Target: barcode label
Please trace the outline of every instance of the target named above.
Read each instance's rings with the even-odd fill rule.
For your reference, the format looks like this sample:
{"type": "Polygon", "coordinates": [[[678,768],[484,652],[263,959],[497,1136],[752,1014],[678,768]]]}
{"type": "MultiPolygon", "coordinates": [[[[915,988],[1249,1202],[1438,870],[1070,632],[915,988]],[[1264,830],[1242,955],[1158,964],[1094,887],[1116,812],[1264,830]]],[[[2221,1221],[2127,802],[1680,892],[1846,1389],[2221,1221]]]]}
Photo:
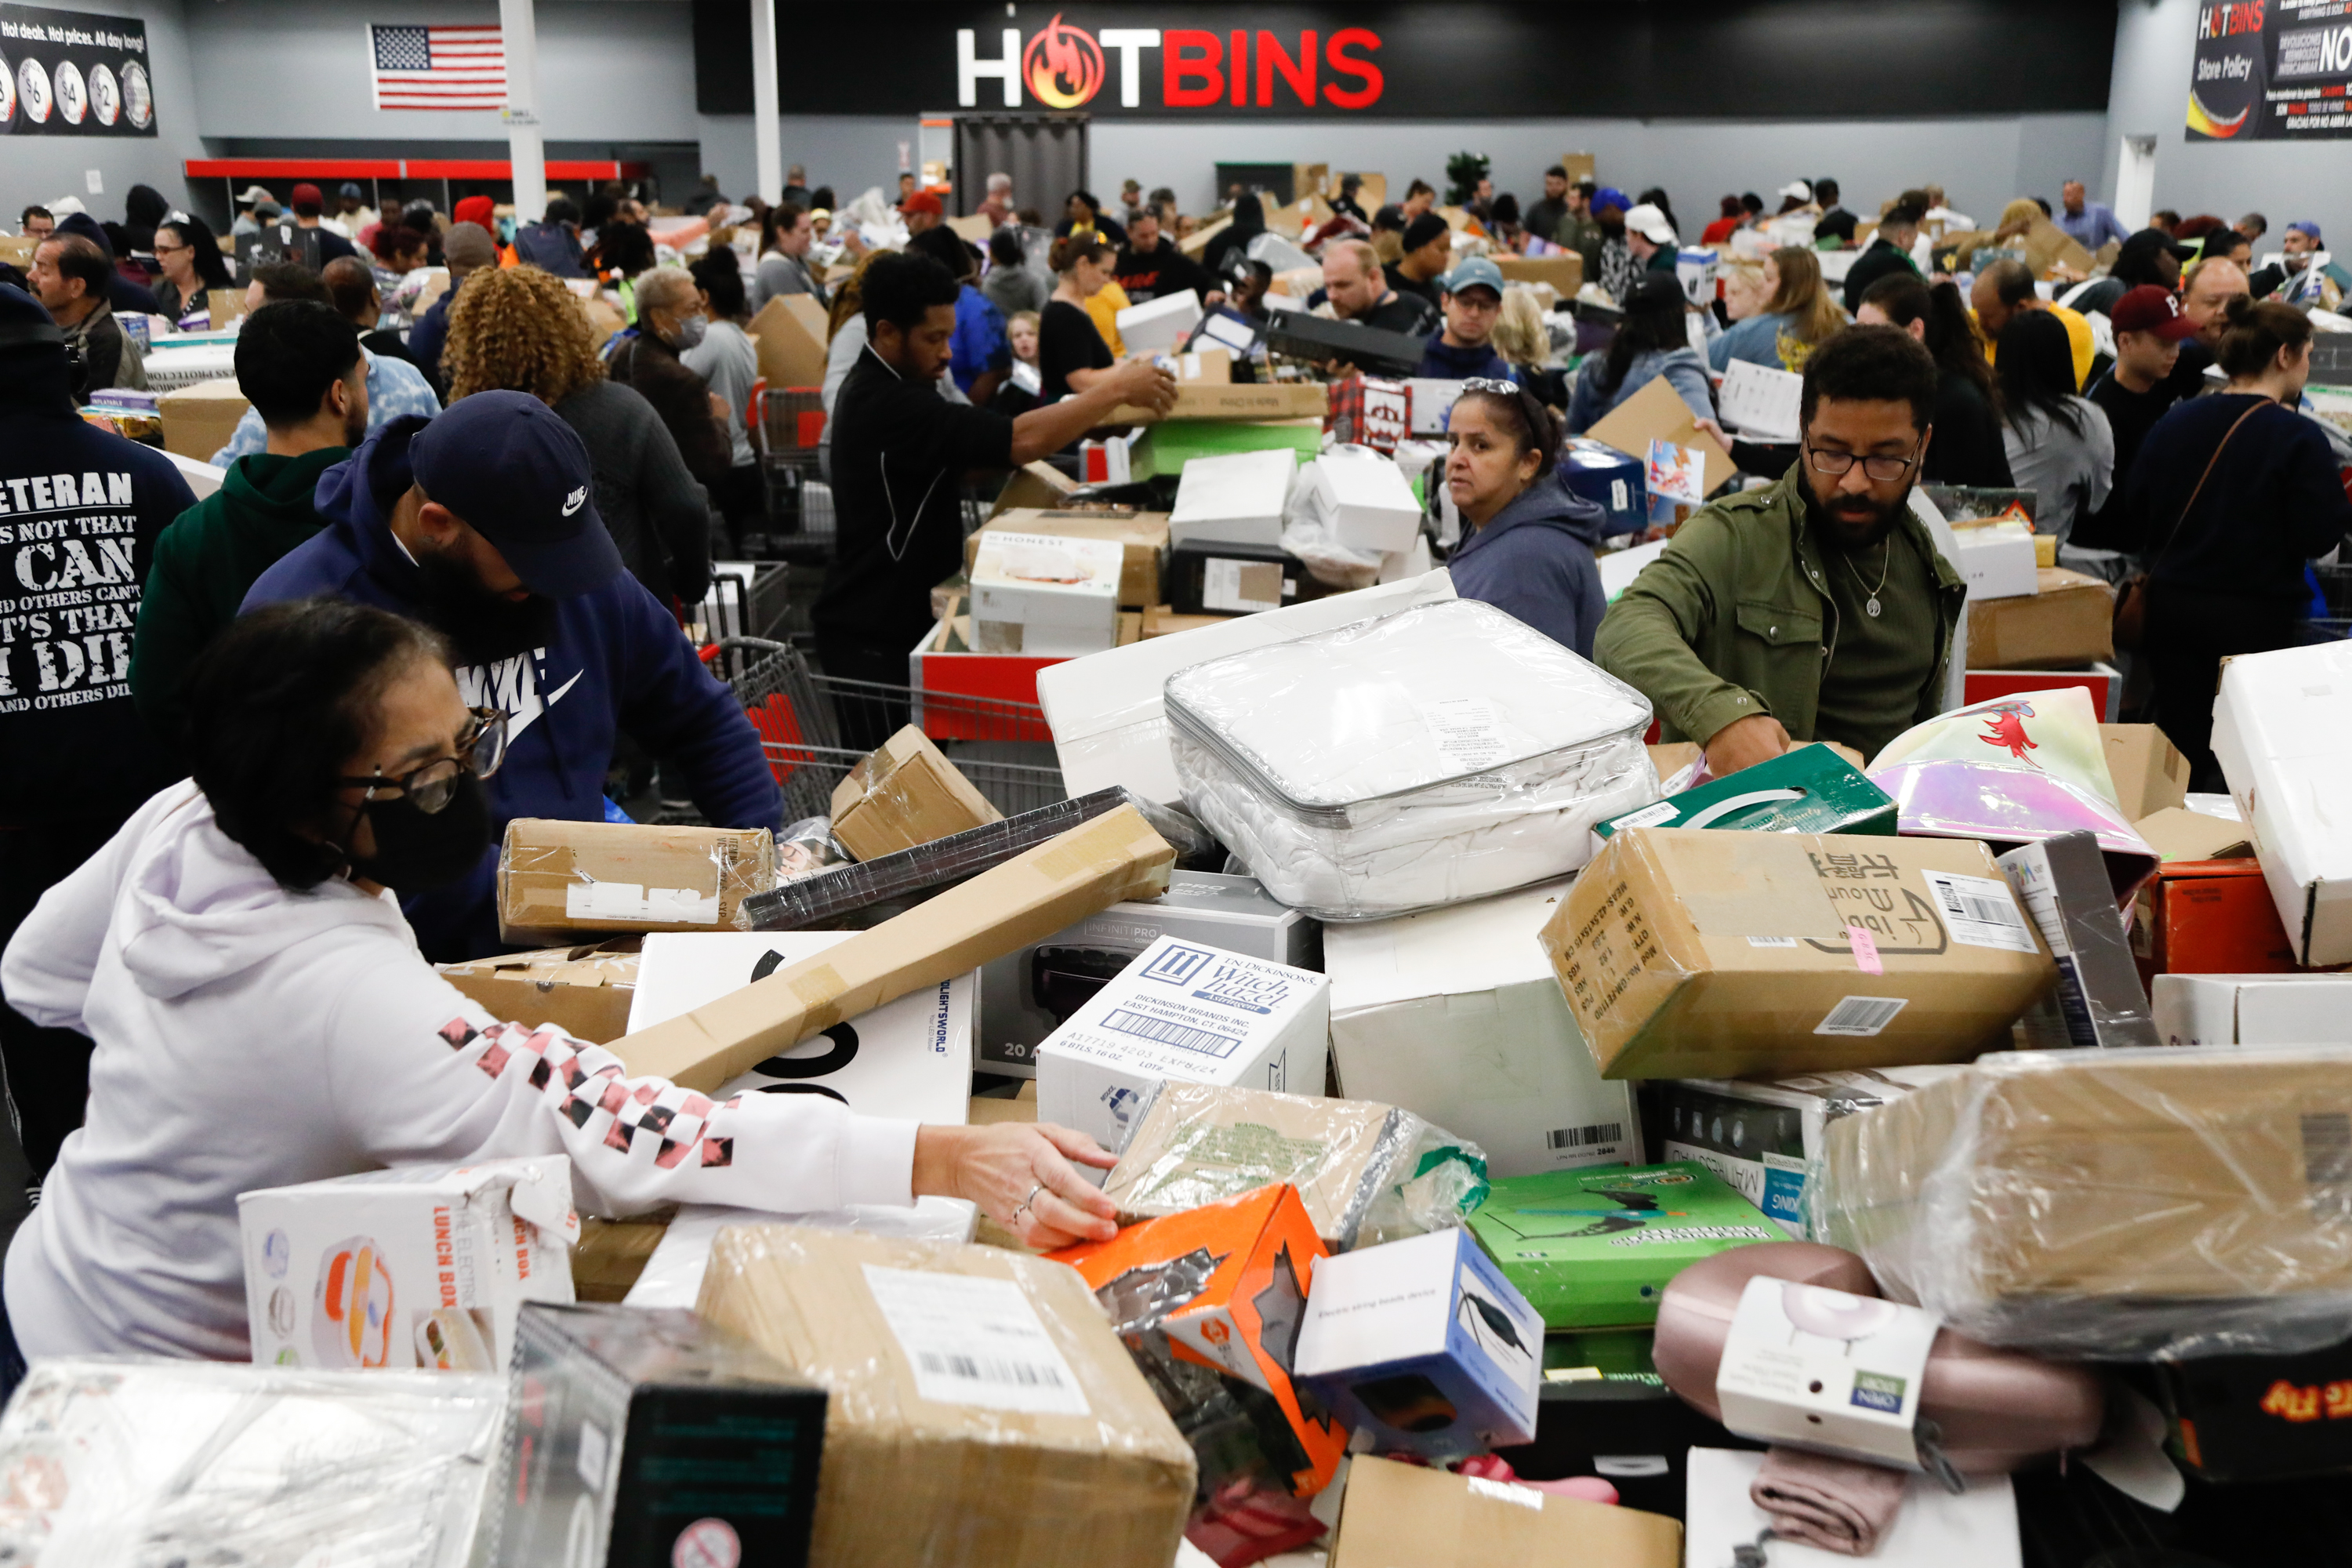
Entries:
{"type": "Polygon", "coordinates": [[[1799,945],[1798,938],[1790,937],[1749,936],[1746,939],[1749,947],[1759,949],[1796,949],[1799,945]]]}
{"type": "Polygon", "coordinates": [[[1084,1392],[1021,1285],[1012,1279],[899,1269],[867,1264],[862,1269],[875,1301],[913,1373],[918,1397],[929,1402],[1041,1414],[1091,1415],[1084,1392]]]}
{"type": "Polygon", "coordinates": [[[1622,1140],[1622,1122],[1613,1122],[1550,1130],[1546,1134],[1548,1147],[1553,1150],[1576,1149],[1600,1144],[1613,1143],[1622,1140]]]}
{"type": "Polygon", "coordinates": [[[1833,1007],[1812,1033],[1819,1035],[1864,1037],[1877,1036],[1907,1005],[1907,999],[1847,995],[1833,1007]]]}
{"type": "Polygon", "coordinates": [[[1114,1009],[1102,1021],[1105,1028],[1186,1050],[1223,1058],[1231,1055],[1240,1044],[1239,1038],[1165,1020],[1149,1017],[1128,1009],[1114,1009]]]}
{"type": "Polygon", "coordinates": [[[1936,896],[1938,910],[1954,942],[1963,944],[2032,954],[2039,951],[2033,933],[2007,881],[1929,870],[1921,875],[1936,896]]]}
{"type": "Polygon", "coordinates": [[[1616,818],[1610,825],[1613,833],[1671,822],[1680,816],[1680,807],[1672,801],[1662,800],[1651,805],[1616,818]]]}
{"type": "Polygon", "coordinates": [[[2352,1117],[2343,1113],[2304,1113],[2300,1118],[2302,1147],[2307,1186],[2334,1188],[2339,1193],[2352,1191],[2352,1117]]]}

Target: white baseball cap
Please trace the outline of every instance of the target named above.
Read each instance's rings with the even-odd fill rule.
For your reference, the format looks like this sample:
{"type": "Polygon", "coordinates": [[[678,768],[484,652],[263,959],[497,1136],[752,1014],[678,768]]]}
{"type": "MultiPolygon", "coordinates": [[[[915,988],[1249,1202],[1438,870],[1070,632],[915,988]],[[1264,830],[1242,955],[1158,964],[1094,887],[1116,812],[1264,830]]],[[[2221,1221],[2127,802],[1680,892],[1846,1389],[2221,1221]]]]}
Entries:
{"type": "Polygon", "coordinates": [[[1809,202],[1812,200],[1811,188],[1806,181],[1799,180],[1779,189],[1775,194],[1781,198],[1794,197],[1801,202],[1809,202]]]}
{"type": "Polygon", "coordinates": [[[236,203],[248,205],[275,199],[272,192],[256,183],[234,197],[236,203]]]}
{"type": "Polygon", "coordinates": [[[1627,229],[1639,233],[1654,244],[1664,246],[1678,246],[1678,237],[1660,207],[1656,204],[1642,203],[1625,212],[1624,219],[1627,229]]]}

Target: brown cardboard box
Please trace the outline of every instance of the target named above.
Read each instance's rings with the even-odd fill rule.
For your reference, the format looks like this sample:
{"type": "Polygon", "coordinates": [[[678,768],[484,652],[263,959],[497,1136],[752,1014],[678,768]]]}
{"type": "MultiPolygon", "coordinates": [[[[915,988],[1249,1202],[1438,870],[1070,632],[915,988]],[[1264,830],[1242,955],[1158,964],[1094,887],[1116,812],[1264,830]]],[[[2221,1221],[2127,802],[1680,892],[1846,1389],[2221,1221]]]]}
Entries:
{"type": "Polygon", "coordinates": [[[731,930],[742,898],[775,885],[775,849],[769,830],[622,825],[524,818],[509,823],[499,860],[498,892],[501,937],[510,942],[560,943],[566,931],[683,931],[731,930]]]}
{"type": "Polygon", "coordinates": [[[2138,818],[2134,828],[2158,854],[2161,862],[2210,860],[2252,857],[2255,852],[2251,830],[2242,823],[2197,813],[2181,806],[2170,806],[2138,818]]]}
{"type": "Polygon", "coordinates": [[[202,382],[162,395],[158,404],[163,425],[165,451],[207,462],[214,454],[226,445],[250,405],[234,376],[202,382]]]}
{"type": "Polygon", "coordinates": [[[1178,247],[1182,253],[1197,261],[1202,258],[1209,242],[1231,226],[1232,220],[1230,216],[1205,224],[1192,234],[1178,242],[1178,247]]]}
{"type": "Polygon", "coordinates": [[[834,790],[830,804],[835,835],[859,860],[870,860],[1003,819],[1003,814],[980,794],[920,729],[906,725],[855,766],[834,790]]]}
{"type": "Polygon", "coordinates": [[[1561,155],[1559,162],[1571,184],[1596,178],[1597,156],[1590,153],[1571,152],[1561,155]]]}
{"type": "Polygon", "coordinates": [[[995,501],[991,516],[994,517],[1014,509],[1050,510],[1063,506],[1080,487],[1079,482],[1042,458],[1021,467],[1009,475],[995,501]]]}
{"type": "Polygon", "coordinates": [[[1969,606],[1968,661],[1970,668],[2053,668],[2088,664],[2111,658],[2115,588],[2098,578],[2061,568],[2038,568],[2036,592],[2031,595],[1971,602],[1969,606]]]}
{"type": "Polygon", "coordinates": [[[1645,748],[1661,782],[1670,779],[1704,753],[1704,747],[1694,741],[1651,745],[1645,748]]]}
{"type": "Polygon", "coordinates": [[[975,560],[982,535],[992,529],[1055,536],[1111,541],[1121,543],[1125,550],[1118,598],[1120,608],[1140,610],[1155,605],[1159,599],[1160,562],[1169,546],[1169,514],[1058,510],[1007,509],[998,510],[982,529],[965,539],[965,568],[968,574],[975,560]]]}
{"type": "Polygon", "coordinates": [[[1299,199],[1328,194],[1335,187],[1328,163],[1299,163],[1293,164],[1292,200],[1294,205],[1299,199]]]}
{"type": "Polygon", "coordinates": [[[599,349],[614,335],[625,329],[628,323],[618,309],[599,295],[581,300],[580,306],[589,323],[592,339],[599,349]]]}
{"type": "Polygon", "coordinates": [[[1307,383],[1252,383],[1219,384],[1198,382],[1179,383],[1174,405],[1164,415],[1132,405],[1118,405],[1103,422],[1111,426],[1152,424],[1166,420],[1200,419],[1227,421],[1255,421],[1323,416],[1329,397],[1324,385],[1307,383]]]}
{"type": "Polygon", "coordinates": [[[1494,258],[1507,281],[1550,284],[1563,300],[1573,298],[1582,284],[1582,260],[1580,254],[1571,253],[1537,257],[1498,256],[1494,258]]]}
{"type": "Polygon", "coordinates": [[[551,1023],[580,1039],[604,1045],[625,1035],[637,973],[639,938],[631,936],[599,944],[584,944],[507,954],[438,966],[443,978],[499,1019],[534,1026],[551,1023]]]}
{"type": "Polygon", "coordinates": [[[1360,1454],[1350,1465],[1328,1568],[1499,1568],[1507,1563],[1573,1563],[1580,1568],[1680,1568],[1683,1528],[1675,1520],[1627,1508],[1553,1496],[1528,1488],[1484,1483],[1440,1469],[1360,1454]]]}
{"type": "MultiPolygon", "coordinates": [[[[207,290],[208,324],[214,330],[223,329],[231,321],[247,313],[247,296],[246,290],[237,288],[207,290]]],[[[425,307],[420,303],[419,314],[425,307]]]]}
{"type": "Polygon", "coordinates": [[[1143,614],[1141,635],[1146,639],[1225,623],[1231,620],[1231,616],[1216,615],[1177,615],[1168,605],[1150,606],[1143,614]]]}
{"type": "Polygon", "coordinates": [[[35,253],[39,242],[32,237],[18,235],[0,236],[0,260],[29,273],[35,253]]]}
{"type": "Polygon", "coordinates": [[[1037,1104],[1034,1079],[1024,1080],[1013,1096],[975,1096],[970,1100],[969,1125],[982,1126],[1008,1123],[1034,1124],[1037,1119],[1037,1104]]]}
{"type": "Polygon", "coordinates": [[[986,214],[974,213],[960,216],[945,217],[944,226],[971,243],[984,248],[995,227],[986,214]]]}
{"type": "Polygon", "coordinates": [[[1658,439],[1697,449],[1704,454],[1706,489],[1711,496],[1737,469],[1727,451],[1713,437],[1698,429],[1690,410],[1670,383],[1662,376],[1646,384],[1591,428],[1589,436],[1645,462],[1650,440],[1658,439]]]}
{"type": "Polygon", "coordinates": [[[747,330],[755,339],[760,372],[772,392],[787,388],[817,388],[824,384],[830,329],[825,310],[810,295],[785,295],[773,298],[759,311],[747,330]]]}
{"type": "Polygon", "coordinates": [[[1179,382],[1204,385],[1231,385],[1232,352],[1220,348],[1204,348],[1186,353],[1177,357],[1179,382]]]}
{"type": "Polygon", "coordinates": [[[2126,818],[2135,822],[2168,808],[2184,806],[2189,770],[2186,759],[2157,726],[2150,724],[2102,724],[2100,728],[2110,774],[2126,818]]]}
{"type": "Polygon", "coordinates": [[[839,944],[686,1015],[614,1042],[611,1047],[634,1075],[655,1075],[706,1093],[815,1034],[922,986],[933,985],[1045,938],[1123,900],[1158,898],[1166,889],[1175,853],[1132,806],[1122,805],[839,944]]]}
{"type": "Polygon", "coordinates": [[[1640,828],[1611,837],[1539,936],[1582,1034],[1606,1079],[1737,1078],[1966,1060],[2006,1040],[2011,1024],[2056,981],[2054,963],[1981,841],[1640,828]],[[1947,911],[1952,898],[1967,899],[1973,920],[1947,911]],[[1964,879],[1950,886],[1928,880],[1930,872],[1964,879]],[[1848,930],[1869,934],[1860,952],[1848,930]]]}
{"type": "Polygon", "coordinates": [[[919,1243],[781,1226],[727,1227],[718,1236],[697,1308],[702,1317],[737,1331],[830,1394],[808,1563],[817,1568],[1162,1568],[1174,1558],[1195,1489],[1195,1459],[1077,1270],[997,1247],[919,1243]],[[957,1357],[976,1359],[975,1377],[957,1375],[957,1357]]]}
{"type": "Polygon", "coordinates": [[[665,1235],[675,1208],[658,1214],[617,1220],[583,1216],[581,1238],[572,1250],[572,1271],[577,1300],[620,1303],[633,1288],[665,1235]]]}

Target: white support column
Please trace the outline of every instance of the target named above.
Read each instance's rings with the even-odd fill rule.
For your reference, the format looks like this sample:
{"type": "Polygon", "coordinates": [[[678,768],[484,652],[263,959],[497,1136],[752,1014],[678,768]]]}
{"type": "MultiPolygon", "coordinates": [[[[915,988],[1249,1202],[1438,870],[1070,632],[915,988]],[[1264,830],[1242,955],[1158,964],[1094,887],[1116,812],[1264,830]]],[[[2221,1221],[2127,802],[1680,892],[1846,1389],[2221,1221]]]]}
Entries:
{"type": "Polygon", "coordinates": [[[779,200],[784,183],[780,120],[779,68],[775,36],[774,0],[750,0],[754,100],[754,123],[757,194],[770,204],[779,200]]]}
{"type": "Polygon", "coordinates": [[[543,217],[547,200],[544,149],[541,121],[533,0],[499,0],[507,82],[506,103],[501,111],[508,132],[514,203],[518,224],[532,224],[543,217]]]}

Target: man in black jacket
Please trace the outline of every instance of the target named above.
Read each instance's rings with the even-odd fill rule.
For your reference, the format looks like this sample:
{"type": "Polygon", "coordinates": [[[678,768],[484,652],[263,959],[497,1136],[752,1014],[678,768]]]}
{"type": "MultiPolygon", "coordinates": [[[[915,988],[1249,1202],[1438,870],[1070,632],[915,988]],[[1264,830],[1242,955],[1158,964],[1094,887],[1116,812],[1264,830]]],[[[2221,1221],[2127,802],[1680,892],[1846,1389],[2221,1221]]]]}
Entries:
{"type": "Polygon", "coordinates": [[[1883,216],[1874,241],[1855,260],[1845,280],[1843,300],[1849,314],[1858,310],[1863,297],[1872,283],[1885,276],[1903,271],[1917,274],[1910,255],[1917,237],[1918,226],[1924,217],[1924,209],[1906,201],[1898,203],[1883,216]]]}
{"type": "Polygon", "coordinates": [[[1139,207],[1128,226],[1129,242],[1117,254],[1114,264],[1114,278],[1134,305],[1191,289],[1195,290],[1204,307],[1223,299],[1223,288],[1212,274],[1167,238],[1162,229],[1162,215],[1152,205],[1139,207]]]}
{"type": "MultiPolygon", "coordinates": [[[[69,394],[64,332],[26,292],[0,285],[0,947],[46,891],[97,850],[173,773],[137,717],[128,682],[133,632],[156,537],[196,498],[165,455],[81,422],[69,394]]],[[[0,1051],[34,1179],[47,1170],[64,1137],[81,1122],[91,1041],[68,1030],[41,1029],[0,1004],[0,1051]]],[[[9,1161],[0,1151],[0,1226],[9,1221],[9,1161]]]]}
{"type": "Polygon", "coordinates": [[[110,269],[101,251],[84,237],[70,234],[55,236],[37,247],[29,275],[30,288],[62,333],[68,361],[72,395],[79,402],[98,390],[118,387],[145,390],[143,357],[121,330],[107,298],[106,278],[110,269]]]}

